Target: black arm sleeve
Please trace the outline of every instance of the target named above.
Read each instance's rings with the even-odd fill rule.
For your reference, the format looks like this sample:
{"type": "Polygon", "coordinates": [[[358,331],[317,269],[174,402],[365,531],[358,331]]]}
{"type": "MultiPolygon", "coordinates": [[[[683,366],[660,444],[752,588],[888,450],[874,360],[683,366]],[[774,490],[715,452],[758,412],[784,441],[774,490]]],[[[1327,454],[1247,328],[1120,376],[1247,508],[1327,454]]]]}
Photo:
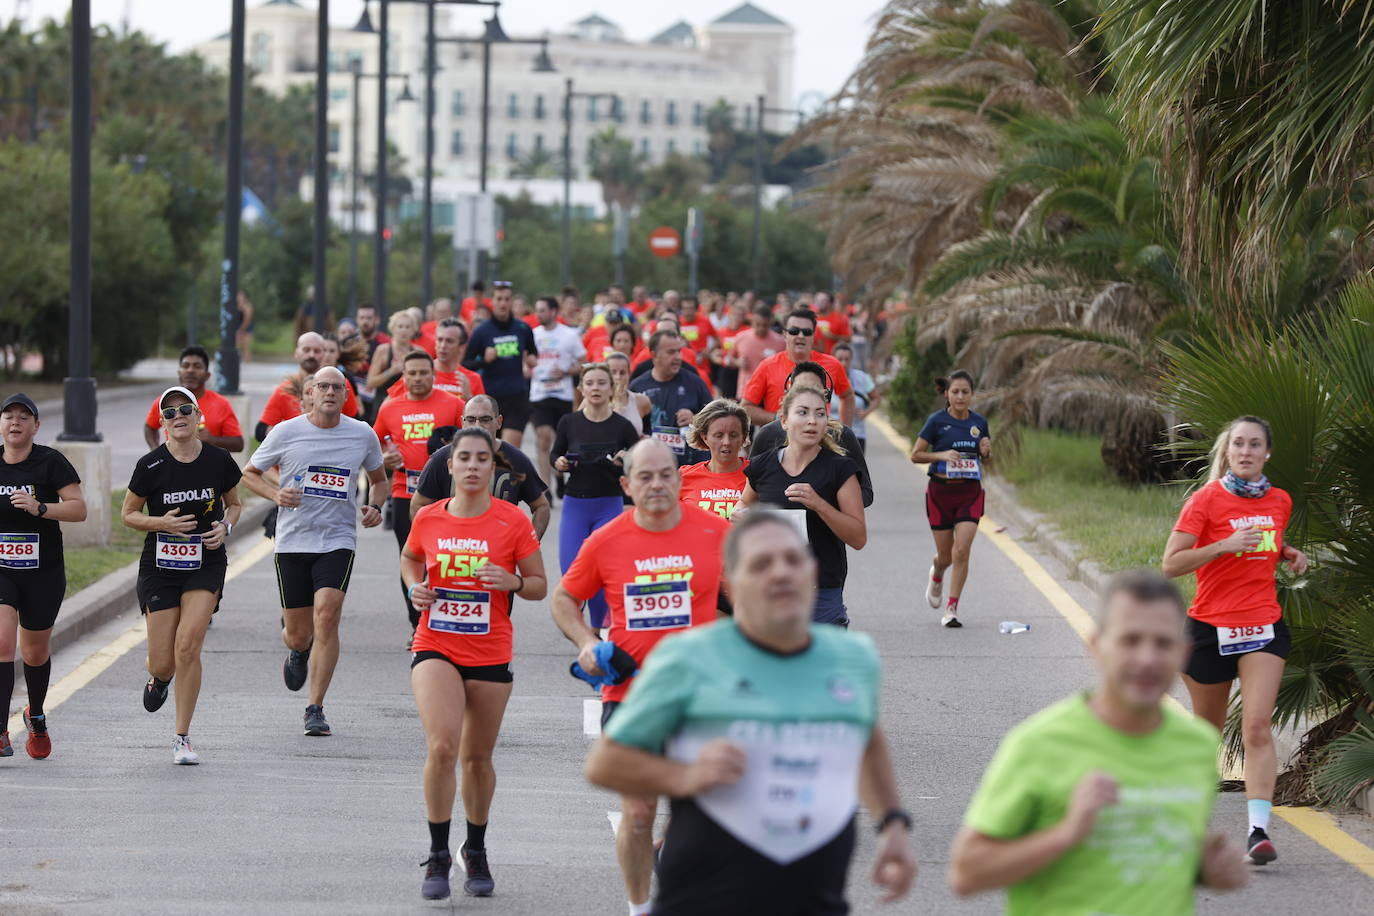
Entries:
{"type": "Polygon", "coordinates": [[[265,440],[271,428],[264,422],[260,421],[256,424],[255,431],[255,436],[259,442],[265,440]]]}

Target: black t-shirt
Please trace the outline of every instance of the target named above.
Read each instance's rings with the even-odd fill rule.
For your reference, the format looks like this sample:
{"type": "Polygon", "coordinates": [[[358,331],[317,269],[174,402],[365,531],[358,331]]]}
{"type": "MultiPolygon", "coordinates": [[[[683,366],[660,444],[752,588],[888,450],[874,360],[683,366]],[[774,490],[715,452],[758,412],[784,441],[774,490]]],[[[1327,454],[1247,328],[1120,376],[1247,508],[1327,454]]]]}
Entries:
{"type": "Polygon", "coordinates": [[[63,544],[59,521],[49,518],[40,518],[13,506],[8,495],[22,490],[42,503],[59,503],[58,490],[80,481],[79,475],[65,456],[54,448],[33,443],[29,455],[22,461],[15,463],[6,462],[0,449],[0,535],[13,535],[3,540],[16,546],[3,549],[19,551],[10,559],[0,555],[0,569],[8,573],[25,571],[24,560],[28,549],[17,546],[28,539],[24,536],[38,535],[39,569],[64,569],[63,544]]]}
{"type": "MultiPolygon", "coordinates": [[[[850,427],[844,426],[838,438],[838,444],[847,451],[847,456],[856,464],[863,501],[866,508],[872,505],[874,500],[874,490],[864,451],[860,446],[858,439],[850,427]]],[[[750,460],[762,454],[782,448],[786,445],[786,434],[780,420],[775,420],[754,430],[750,448],[750,460]]]]}
{"type": "MultiPolygon", "coordinates": [[[[241,469],[227,451],[203,442],[199,455],[189,463],[174,459],[165,443],[137,461],[128,488],[130,492],[145,499],[149,516],[161,516],[178,507],[181,515],[194,515],[198,522],[192,534],[204,534],[210,531],[212,524],[225,516],[223,495],[236,487],[242,475],[241,469]]],[[[140,574],[166,574],[171,570],[156,567],[157,532],[147,532],[140,562],[140,574]]],[[[225,562],[225,553],[222,545],[218,550],[204,550],[202,563],[225,562]]]]}
{"type": "Polygon", "coordinates": [[[632,447],[639,441],[640,435],[630,421],[615,412],[603,421],[592,421],[580,410],[566,415],[559,420],[550,459],[554,461],[571,453],[578,457],[569,474],[566,490],[567,495],[578,498],[620,497],[624,494],[620,484],[623,468],[610,460],[616,453],[632,447]]]}
{"type": "MultiPolygon", "coordinates": [[[[492,497],[513,504],[532,504],[547,492],[547,488],[529,458],[519,449],[507,443],[497,442],[498,451],[510,464],[515,474],[498,467],[494,471],[492,485],[492,497]]],[[[435,501],[453,496],[453,488],[449,466],[451,445],[445,445],[434,452],[427,461],[417,485],[417,493],[435,501]]]]}
{"type": "MultiPolygon", "coordinates": [[[[652,409],[648,418],[651,433],[657,437],[665,433],[670,439],[681,429],[675,417],[679,410],[685,408],[695,414],[712,401],[712,394],[695,369],[683,365],[675,377],[665,382],[657,381],[650,371],[632,380],[628,386],[631,391],[645,394],[651,401],[652,409]]],[[[692,448],[683,441],[680,445],[674,444],[674,451],[678,453],[679,467],[709,459],[709,453],[692,448]]],[[[653,365],[651,360],[642,365],[653,365]]]]}
{"type": "Polygon", "coordinates": [[[816,458],[795,477],[788,474],[780,463],[781,448],[753,457],[745,468],[745,474],[758,497],[759,502],[790,511],[805,511],[808,537],[818,565],[818,587],[823,588],[843,588],[847,574],[846,545],[814,511],[803,509],[784,495],[785,489],[795,483],[809,483],[820,497],[838,509],[838,492],[849,478],[857,476],[857,467],[851,459],[822,448],[816,458]]]}

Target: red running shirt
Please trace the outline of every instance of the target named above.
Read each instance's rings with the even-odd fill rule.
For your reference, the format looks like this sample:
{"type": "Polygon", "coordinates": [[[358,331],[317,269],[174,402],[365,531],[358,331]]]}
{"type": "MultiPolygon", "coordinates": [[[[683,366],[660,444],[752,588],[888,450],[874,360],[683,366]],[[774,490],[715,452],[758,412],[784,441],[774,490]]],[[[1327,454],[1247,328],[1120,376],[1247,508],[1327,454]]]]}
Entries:
{"type": "Polygon", "coordinates": [[[510,620],[510,592],[488,590],[471,574],[489,562],[515,573],[519,562],[539,550],[540,546],[529,518],[515,505],[496,499],[484,514],[471,518],[458,518],[446,512],[450,499],[442,499],[419,510],[414,520],[405,548],[424,562],[428,587],[440,589],[440,598],[422,616],[411,646],[414,652],[437,651],[460,666],[482,666],[508,664],[513,657],[513,630],[510,620]]]}
{"type": "Polygon", "coordinates": [[[443,426],[462,426],[461,418],[466,403],[463,399],[436,389],[427,398],[417,401],[404,397],[387,400],[380,408],[373,428],[385,447],[385,438],[390,436],[403,458],[403,465],[394,472],[391,494],[394,498],[410,499],[418,485],[420,475],[429,457],[428,442],[435,428],[443,426]]]}
{"type": "MultiPolygon", "coordinates": [[[[292,394],[287,387],[288,382],[282,382],[272,393],[265,405],[259,421],[271,427],[302,414],[300,398],[292,394]]],[[[360,409],[351,384],[345,383],[345,397],[342,411],[343,415],[355,418],[359,415],[360,409]]]]}
{"type": "Polygon", "coordinates": [[[681,501],[729,520],[741,498],[747,482],[744,469],[749,464],[746,459],[737,471],[730,473],[712,473],[709,461],[682,467],[681,472],[682,480],[681,501]]]}
{"type": "Polygon", "coordinates": [[[1260,530],[1261,542],[1252,550],[1238,554],[1227,554],[1210,561],[1196,571],[1197,591],[1189,615],[1207,624],[1218,627],[1262,626],[1276,622],[1282,616],[1275,585],[1276,569],[1282,555],[1284,531],[1293,511],[1291,497],[1283,490],[1273,486],[1265,496],[1255,499],[1236,496],[1225,489],[1220,481],[1212,481],[1191,495],[1173,529],[1197,537],[1195,547],[1201,547],[1226,539],[1236,530],[1254,526],[1260,530]]]}
{"type": "MultiPolygon", "coordinates": [[[[228,399],[208,389],[196,399],[202,414],[200,428],[205,430],[209,435],[228,437],[243,435],[236,415],[228,399]]],[[[145,423],[150,429],[161,429],[161,407],[156,399],[150,408],[145,423]]]]}
{"type": "MultiPolygon", "coordinates": [[[[764,359],[750,376],[741,398],[775,413],[780,407],[785,393],[786,381],[796,365],[785,350],[764,359]]],[[[832,356],[813,350],[809,360],[818,364],[829,374],[834,394],[842,396],[850,392],[852,387],[843,366],[832,356]]]]}
{"type": "MultiPolygon", "coordinates": [[[[576,558],[562,578],[561,585],[573,598],[583,602],[604,589],[611,615],[609,639],[633,656],[641,666],[649,653],[662,638],[717,619],[717,599],[722,577],[723,545],[731,526],[724,518],[689,505],[683,505],[681,521],[671,531],[649,532],[636,523],[631,509],[593,533],[584,541],[576,558]]],[[[618,702],[624,699],[632,681],[603,687],[602,701],[618,702]]]]}
{"type": "MultiPolygon", "coordinates": [[[[435,378],[434,385],[435,389],[463,398],[462,379],[467,379],[471,395],[484,394],[484,388],[480,375],[459,365],[456,371],[452,372],[435,368],[434,374],[435,378]]],[[[407,391],[404,378],[399,378],[388,388],[386,393],[388,398],[404,398],[407,391]]]]}

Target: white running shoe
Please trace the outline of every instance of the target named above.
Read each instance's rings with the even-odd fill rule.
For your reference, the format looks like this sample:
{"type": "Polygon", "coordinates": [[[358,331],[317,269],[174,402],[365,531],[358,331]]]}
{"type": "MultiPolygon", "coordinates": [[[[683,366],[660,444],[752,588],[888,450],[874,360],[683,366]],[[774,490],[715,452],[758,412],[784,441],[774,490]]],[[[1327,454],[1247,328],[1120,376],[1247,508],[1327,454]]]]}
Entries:
{"type": "Polygon", "coordinates": [[[961,628],[962,624],[955,613],[947,611],[941,618],[941,626],[948,628],[961,628]]]}
{"type": "Polygon", "coordinates": [[[177,735],[173,744],[173,762],[177,765],[196,765],[200,762],[198,754],[192,749],[189,738],[177,735]]]}
{"type": "Polygon", "coordinates": [[[928,577],[928,583],[925,595],[927,601],[931,608],[937,609],[941,606],[943,587],[943,581],[935,579],[935,566],[932,564],[929,570],[928,577]]]}

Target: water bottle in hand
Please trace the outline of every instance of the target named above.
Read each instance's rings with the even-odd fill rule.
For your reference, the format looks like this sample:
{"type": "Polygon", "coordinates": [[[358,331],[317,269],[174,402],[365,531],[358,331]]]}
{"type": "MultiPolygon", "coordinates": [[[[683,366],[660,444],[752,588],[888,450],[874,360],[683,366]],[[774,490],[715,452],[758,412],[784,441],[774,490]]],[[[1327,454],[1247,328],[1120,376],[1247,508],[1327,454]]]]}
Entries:
{"type": "MultiPolygon", "coordinates": [[[[292,476],[292,488],[298,490],[302,490],[303,475],[299,473],[292,476]]],[[[300,505],[290,507],[291,511],[295,511],[300,505]]]]}
{"type": "Polygon", "coordinates": [[[1005,635],[1012,635],[1030,631],[1030,624],[1014,621],[1004,621],[999,624],[999,633],[1005,635]]]}

